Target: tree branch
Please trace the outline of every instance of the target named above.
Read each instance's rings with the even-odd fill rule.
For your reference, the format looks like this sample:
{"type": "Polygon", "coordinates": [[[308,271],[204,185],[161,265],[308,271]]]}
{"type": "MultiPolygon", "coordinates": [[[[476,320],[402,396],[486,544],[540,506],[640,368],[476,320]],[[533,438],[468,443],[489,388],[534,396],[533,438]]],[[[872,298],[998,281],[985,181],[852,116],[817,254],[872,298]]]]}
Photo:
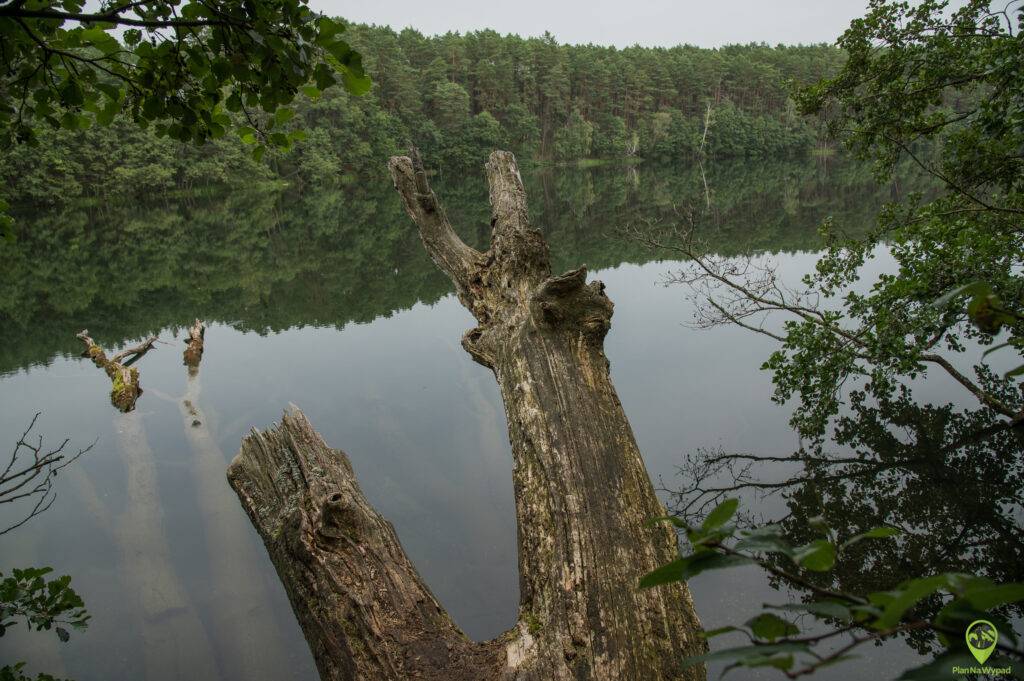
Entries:
{"type": "Polygon", "coordinates": [[[452,280],[461,294],[467,294],[477,269],[485,262],[483,254],[464,243],[454,230],[429,185],[423,165],[417,150],[411,149],[409,157],[392,157],[388,164],[395,186],[402,198],[407,212],[418,227],[421,238],[428,253],[437,266],[452,280]]]}
{"type": "Polygon", "coordinates": [[[47,9],[34,10],[11,6],[2,6],[0,10],[0,18],[43,19],[65,21],[78,21],[84,23],[112,23],[121,25],[142,27],[151,29],[196,27],[209,26],[238,26],[234,22],[220,20],[150,19],[136,19],[124,17],[115,11],[104,13],[76,13],[47,9]]]}

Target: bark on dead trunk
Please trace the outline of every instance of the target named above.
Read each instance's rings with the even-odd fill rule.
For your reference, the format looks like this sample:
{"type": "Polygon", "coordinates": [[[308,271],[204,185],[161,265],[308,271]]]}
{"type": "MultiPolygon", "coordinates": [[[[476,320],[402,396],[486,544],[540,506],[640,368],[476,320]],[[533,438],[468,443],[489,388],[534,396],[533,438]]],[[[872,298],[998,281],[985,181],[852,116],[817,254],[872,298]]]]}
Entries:
{"type": "Polygon", "coordinates": [[[301,414],[286,415],[279,428],[247,437],[227,476],[268,547],[324,679],[390,679],[649,680],[706,678],[703,667],[680,669],[680,659],[706,650],[689,592],[684,584],[638,592],[638,577],[678,556],[675,534],[665,527],[647,528],[646,521],[665,514],[648,477],[633,434],[611,382],[603,345],[613,307],[600,282],[586,283],[585,267],[553,277],[546,242],[529,224],[524,189],[512,154],[494,151],[486,167],[492,208],[492,246],[483,254],[460,241],[430,188],[418,158],[396,157],[389,164],[393,179],[432,259],[454,282],[459,298],[479,322],[461,341],[471,357],[494,372],[504,401],[512,449],[518,527],[521,604],[518,625],[494,642],[472,643],[453,624],[406,558],[390,525],[366,503],[344,454],[328,449],[301,414]]]}

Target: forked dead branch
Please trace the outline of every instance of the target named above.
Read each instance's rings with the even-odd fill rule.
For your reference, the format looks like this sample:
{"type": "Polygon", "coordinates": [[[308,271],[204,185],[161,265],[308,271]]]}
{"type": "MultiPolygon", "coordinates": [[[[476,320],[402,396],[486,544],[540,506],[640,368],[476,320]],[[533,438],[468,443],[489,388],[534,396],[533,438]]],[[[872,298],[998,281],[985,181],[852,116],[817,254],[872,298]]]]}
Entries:
{"type": "Polygon", "coordinates": [[[88,335],[88,330],[83,330],[76,335],[86,346],[83,356],[90,358],[96,366],[104,370],[111,381],[110,402],[122,412],[128,412],[134,409],[136,402],[142,391],[140,386],[138,369],[130,366],[152,348],[158,339],[154,336],[135,346],[126,349],[108,358],[105,351],[88,335]]]}

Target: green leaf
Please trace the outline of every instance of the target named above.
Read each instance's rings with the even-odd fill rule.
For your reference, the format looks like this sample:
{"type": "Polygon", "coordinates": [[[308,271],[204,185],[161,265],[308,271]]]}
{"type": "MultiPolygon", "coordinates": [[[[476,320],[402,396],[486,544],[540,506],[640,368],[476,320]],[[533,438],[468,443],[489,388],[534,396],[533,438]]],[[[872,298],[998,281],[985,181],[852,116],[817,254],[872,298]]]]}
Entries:
{"type": "Polygon", "coordinates": [[[661,516],[647,521],[644,525],[646,527],[654,527],[660,523],[667,522],[677,528],[684,529],[688,527],[680,518],[673,516],[661,516]]]}
{"type": "Polygon", "coordinates": [[[333,42],[337,35],[341,33],[345,30],[345,25],[328,17],[320,17],[317,24],[318,31],[315,43],[322,45],[326,45],[333,42]]]}
{"type": "Polygon", "coordinates": [[[1010,584],[990,586],[982,586],[965,590],[961,597],[977,609],[985,611],[1004,604],[1024,601],[1024,584],[1018,583],[1010,583],[1010,584]]]}
{"type": "MultiPolygon", "coordinates": [[[[953,630],[964,631],[971,622],[980,619],[990,620],[1011,645],[1017,645],[1018,639],[1014,625],[994,611],[979,610],[963,599],[957,598],[945,605],[935,618],[936,624],[953,630]]],[[[938,632],[938,636],[943,645],[959,645],[962,640],[961,636],[956,636],[951,640],[942,632],[938,632]]]]}
{"type": "Polygon", "coordinates": [[[701,526],[703,530],[710,531],[720,527],[730,520],[734,516],[739,504],[739,500],[731,497],[720,504],[708,514],[701,526]]]}
{"type": "Polygon", "coordinates": [[[73,79],[68,79],[60,89],[60,95],[63,102],[66,106],[81,106],[84,102],[84,93],[81,87],[77,81],[73,79]]]}
{"type": "Polygon", "coordinates": [[[282,107],[276,110],[273,118],[275,125],[283,125],[293,118],[295,114],[294,110],[282,107]]]}
{"type": "Polygon", "coordinates": [[[337,40],[324,46],[327,53],[336,59],[341,66],[347,66],[352,50],[350,46],[343,40],[337,40]]]}
{"type": "Polygon", "coordinates": [[[706,551],[681,558],[660,567],[641,578],[639,584],[639,588],[649,588],[660,585],[689,579],[707,570],[727,568],[754,563],[751,559],[741,556],[732,556],[710,551],[706,551]]]}
{"type": "Polygon", "coordinates": [[[314,76],[317,88],[321,90],[325,90],[337,82],[337,81],[330,67],[320,62],[314,69],[314,76]]]}
{"type": "Polygon", "coordinates": [[[908,581],[892,592],[877,592],[868,597],[875,603],[875,596],[879,597],[883,610],[881,615],[873,624],[874,628],[881,630],[888,629],[896,625],[907,611],[924,598],[941,589],[949,587],[949,579],[947,575],[936,575],[936,576],[921,578],[908,581]]]}
{"type": "Polygon", "coordinates": [[[96,122],[100,125],[106,126],[111,124],[117,113],[119,113],[121,109],[120,103],[112,101],[99,112],[96,115],[96,122]]]}
{"type": "Polygon", "coordinates": [[[795,549],[792,557],[796,563],[809,570],[820,572],[829,571],[835,563],[835,546],[827,540],[821,539],[795,549]]]}
{"type": "Polygon", "coordinates": [[[192,20],[196,20],[202,18],[206,13],[205,7],[198,3],[189,3],[180,8],[180,13],[185,19],[192,20]]]}
{"type": "Polygon", "coordinates": [[[793,547],[782,538],[781,528],[773,525],[769,525],[744,532],[742,537],[737,543],[735,548],[741,551],[781,553],[788,556],[792,555],[793,547]]]}
{"type": "Polygon", "coordinates": [[[347,68],[343,75],[343,82],[347,90],[354,95],[361,96],[367,94],[370,90],[372,86],[372,81],[368,75],[354,73],[347,68]]]}
{"type": "Polygon", "coordinates": [[[746,622],[746,626],[750,628],[755,637],[773,642],[777,639],[793,635],[799,633],[799,629],[794,625],[786,620],[771,613],[762,613],[751,619],[746,622]]]}
{"type": "Polygon", "coordinates": [[[856,659],[857,655],[845,654],[833,658],[829,658],[822,662],[816,664],[816,669],[820,669],[832,666],[851,659],[856,659]]]}
{"type": "Polygon", "coordinates": [[[709,639],[724,634],[736,631],[740,631],[742,630],[734,626],[724,626],[716,629],[700,632],[700,636],[706,639],[709,639]]]}
{"type": "Polygon", "coordinates": [[[842,550],[865,539],[878,538],[886,538],[896,536],[901,534],[901,530],[893,527],[882,526],[873,528],[866,532],[853,536],[841,545],[842,550]]]}
{"type": "Polygon", "coordinates": [[[104,94],[105,94],[110,101],[119,103],[123,100],[124,94],[124,89],[108,83],[99,82],[94,86],[99,90],[104,94]]]}
{"type": "Polygon", "coordinates": [[[81,30],[80,34],[80,38],[84,41],[92,43],[99,42],[109,39],[110,37],[108,33],[102,29],[97,27],[93,27],[91,28],[86,28],[81,30]]]}
{"type": "Polygon", "coordinates": [[[686,569],[688,558],[679,558],[652,571],[643,576],[639,582],[639,588],[647,588],[680,581],[684,579],[683,575],[686,569]]]}

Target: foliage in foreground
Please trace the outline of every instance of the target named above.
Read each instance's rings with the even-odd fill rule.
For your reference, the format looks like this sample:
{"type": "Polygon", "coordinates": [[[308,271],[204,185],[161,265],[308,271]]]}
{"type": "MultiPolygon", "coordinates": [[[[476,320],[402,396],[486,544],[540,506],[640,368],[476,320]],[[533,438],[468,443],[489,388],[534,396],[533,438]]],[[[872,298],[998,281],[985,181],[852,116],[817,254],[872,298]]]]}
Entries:
{"type": "Polygon", "coordinates": [[[948,356],[966,352],[973,343],[990,346],[1005,329],[1008,347],[1020,347],[1024,326],[1020,312],[1024,307],[1024,230],[1020,229],[1024,211],[1024,120],[1024,4],[1011,1],[1001,13],[984,0],[973,0],[952,13],[944,0],[931,0],[915,4],[873,0],[868,15],[853,22],[838,42],[849,57],[840,73],[804,91],[799,102],[804,112],[833,112],[831,127],[854,153],[873,160],[884,177],[899,159],[908,157],[942,182],[944,191],[931,201],[922,196],[887,208],[879,217],[878,227],[868,240],[838,238],[804,282],[810,291],[842,299],[843,312],[824,312],[820,320],[789,322],[784,346],[766,363],[775,373],[779,401],[798,394],[809,409],[796,421],[803,431],[820,431],[826,418],[836,411],[836,397],[847,377],[863,376],[863,392],[877,399],[893,393],[901,380],[913,379],[931,366],[950,375],[980,402],[1015,423],[1024,415],[1020,399],[1002,399],[1000,389],[1007,384],[993,376],[980,356],[973,377],[959,370],[948,356]],[[867,294],[848,291],[881,244],[887,245],[900,271],[882,275],[867,294]],[[965,293],[974,293],[970,307],[949,302],[965,293]],[[987,289],[972,290],[980,280],[987,289]]]}
{"type": "Polygon", "coordinates": [[[763,366],[772,372],[777,403],[800,400],[791,422],[805,438],[821,438],[844,404],[860,400],[884,401],[925,375],[941,373],[962,387],[979,408],[990,409],[1009,426],[1024,423],[1024,403],[1011,371],[996,371],[990,363],[1024,347],[1024,232],[1021,228],[1024,208],[1024,67],[1024,4],[1012,2],[1005,12],[992,13],[986,0],[974,0],[953,13],[945,2],[930,0],[912,6],[886,0],[874,0],[866,18],[856,20],[838,42],[849,58],[837,75],[803,91],[798,101],[803,111],[827,116],[831,129],[856,155],[875,161],[880,178],[889,178],[897,161],[909,160],[940,182],[941,191],[913,195],[880,211],[875,229],[867,237],[843,235],[826,222],[823,230],[830,244],[814,268],[799,284],[780,281],[771,266],[753,262],[748,269],[714,257],[701,243],[698,224],[674,240],[676,249],[693,262],[672,279],[688,286],[706,302],[697,325],[737,324],[775,339],[780,345],[763,366]],[[891,257],[894,263],[866,282],[871,260],[891,257]],[[781,329],[764,323],[768,314],[783,314],[781,329]]]}
{"type": "Polygon", "coordinates": [[[997,584],[987,578],[955,573],[942,573],[909,579],[888,590],[857,594],[819,587],[810,575],[830,571],[851,547],[865,541],[889,541],[901,533],[896,527],[881,526],[841,540],[822,518],[813,518],[808,522],[819,537],[802,545],[791,545],[778,526],[770,525],[741,530],[731,523],[739,505],[738,499],[728,499],[713,509],[699,526],[691,526],[673,516],[662,519],[685,531],[692,552],[644,576],[638,585],[643,589],[689,579],[706,571],[756,564],[769,574],[809,593],[809,600],[764,606],[764,610],[741,625],[732,625],[705,632],[707,638],[736,631],[748,637],[749,645],[727,648],[685,660],[687,667],[706,661],[729,662],[729,667],[772,667],[794,678],[850,659],[855,648],[910,632],[931,632],[946,650],[933,661],[904,673],[899,679],[908,681],[948,677],[954,665],[970,667],[974,661],[965,646],[964,631],[971,622],[981,619],[992,621],[1002,635],[995,654],[986,664],[997,668],[1024,661],[1024,652],[1010,623],[1000,612],[1000,606],[1024,601],[1024,583],[997,584]],[[916,609],[921,602],[936,595],[944,604],[935,616],[924,615],[916,609]],[[802,629],[793,620],[794,615],[805,615],[802,629]]]}
{"type": "Polygon", "coordinates": [[[128,3],[104,1],[96,12],[87,11],[84,0],[46,1],[38,2],[10,2],[0,7],[0,44],[7,66],[0,77],[0,145],[34,141],[40,126],[78,130],[111,123],[122,111],[143,128],[153,124],[158,135],[199,143],[224,135],[233,125],[228,112],[240,112],[252,127],[241,129],[242,136],[261,130],[269,142],[287,147],[289,138],[272,130],[291,116],[286,107],[303,87],[319,92],[340,80],[350,92],[362,93],[370,87],[361,65],[361,56],[339,37],[345,25],[311,11],[305,0],[272,0],[268,2],[156,0],[128,3]]]}
{"type": "MultiPolygon", "coordinates": [[[[340,38],[344,24],[313,12],[304,0],[243,1],[239,0],[155,0],[126,3],[104,0],[96,11],[87,10],[85,0],[43,0],[36,2],[13,1],[0,5],[0,49],[5,67],[0,72],[0,149],[37,144],[61,130],[74,134],[123,119],[140,128],[152,128],[152,137],[201,144],[235,129],[243,142],[255,145],[251,156],[259,162],[268,145],[286,149],[306,135],[301,129],[283,129],[295,113],[289,106],[300,91],[313,98],[339,81],[350,94],[365,94],[371,84],[362,67],[361,55],[340,38]]],[[[14,236],[14,222],[7,212],[9,202],[0,197],[0,232],[9,242],[14,236]]]]}
{"type": "MultiPolygon", "coordinates": [[[[90,617],[81,598],[70,586],[71,577],[66,575],[53,579],[46,578],[53,568],[36,568],[14,569],[9,577],[0,572],[0,637],[4,636],[10,628],[23,624],[30,631],[53,630],[61,642],[66,642],[71,638],[67,627],[81,631],[87,627],[90,617]]],[[[25,662],[0,667],[0,681],[24,681],[32,679],[39,681],[55,681],[53,676],[42,673],[30,678],[24,674],[25,662]]]]}

